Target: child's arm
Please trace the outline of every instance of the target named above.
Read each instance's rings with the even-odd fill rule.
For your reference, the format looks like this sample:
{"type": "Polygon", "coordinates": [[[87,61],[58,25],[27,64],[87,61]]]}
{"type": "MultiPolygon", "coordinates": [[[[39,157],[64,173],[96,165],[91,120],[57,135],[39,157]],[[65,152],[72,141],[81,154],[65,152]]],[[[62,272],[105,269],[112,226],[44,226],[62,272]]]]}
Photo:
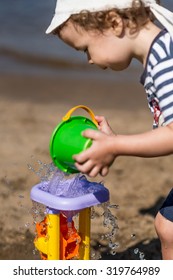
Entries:
{"type": "Polygon", "coordinates": [[[100,173],[103,176],[107,175],[109,168],[112,164],[117,156],[124,155],[144,157],[156,157],[161,156],[168,155],[173,153],[173,123],[172,123],[164,127],[160,127],[154,130],[140,134],[132,135],[116,135],[112,133],[108,134],[104,132],[99,131],[89,130],[84,131],[83,136],[93,139],[93,143],[91,147],[85,151],[79,154],[74,156],[78,170],[92,177],[94,177],[100,173]]]}

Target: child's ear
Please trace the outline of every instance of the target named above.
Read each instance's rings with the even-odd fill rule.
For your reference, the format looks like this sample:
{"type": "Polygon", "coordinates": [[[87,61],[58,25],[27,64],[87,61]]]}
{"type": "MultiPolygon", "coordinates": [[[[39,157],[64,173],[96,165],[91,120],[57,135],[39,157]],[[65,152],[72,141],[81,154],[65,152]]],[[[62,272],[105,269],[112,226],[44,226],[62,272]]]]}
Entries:
{"type": "Polygon", "coordinates": [[[122,34],[124,29],[124,25],[123,20],[118,14],[114,13],[112,16],[111,20],[113,32],[117,37],[120,37],[122,34]]]}

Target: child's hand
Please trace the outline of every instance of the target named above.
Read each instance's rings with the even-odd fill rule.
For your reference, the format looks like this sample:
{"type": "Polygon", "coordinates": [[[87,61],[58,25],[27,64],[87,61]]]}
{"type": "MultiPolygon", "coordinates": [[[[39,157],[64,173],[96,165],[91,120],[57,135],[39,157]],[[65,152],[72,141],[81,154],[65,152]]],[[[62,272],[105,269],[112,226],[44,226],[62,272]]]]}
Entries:
{"type": "Polygon", "coordinates": [[[93,141],[92,146],[83,152],[73,157],[76,161],[75,165],[77,169],[81,172],[90,176],[90,177],[94,177],[101,173],[102,176],[106,176],[108,174],[110,165],[112,164],[115,158],[115,156],[112,151],[112,146],[114,145],[115,137],[115,136],[105,120],[104,118],[100,123],[100,128],[102,125],[102,129],[107,133],[90,129],[86,130],[83,132],[83,136],[87,138],[91,138],[93,141]]]}
{"type": "Polygon", "coordinates": [[[111,128],[108,122],[107,121],[104,116],[95,116],[96,121],[98,122],[98,126],[99,130],[107,134],[108,135],[114,135],[114,133],[111,128]]]}

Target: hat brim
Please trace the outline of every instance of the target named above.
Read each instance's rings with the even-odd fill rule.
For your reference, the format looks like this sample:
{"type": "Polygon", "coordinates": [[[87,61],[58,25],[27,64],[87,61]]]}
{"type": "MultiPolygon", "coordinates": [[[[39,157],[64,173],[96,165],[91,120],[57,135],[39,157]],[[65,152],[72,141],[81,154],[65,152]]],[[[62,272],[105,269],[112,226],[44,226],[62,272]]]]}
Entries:
{"type": "Polygon", "coordinates": [[[64,15],[60,14],[62,15],[59,14],[55,14],[49,26],[45,32],[46,34],[50,34],[51,33],[58,27],[63,23],[68,20],[68,19],[70,16],[70,14],[62,14],[64,15]]]}

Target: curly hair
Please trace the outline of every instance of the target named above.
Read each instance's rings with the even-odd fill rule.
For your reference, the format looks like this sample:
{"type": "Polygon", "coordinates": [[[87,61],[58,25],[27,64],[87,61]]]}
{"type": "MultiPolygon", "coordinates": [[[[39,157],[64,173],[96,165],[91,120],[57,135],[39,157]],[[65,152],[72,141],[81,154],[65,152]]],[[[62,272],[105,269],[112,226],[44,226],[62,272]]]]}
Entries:
{"type": "MultiPolygon", "coordinates": [[[[131,8],[123,9],[119,10],[121,9],[114,8],[109,10],[94,12],[90,12],[86,10],[82,11],[78,14],[71,15],[70,20],[71,18],[72,22],[88,31],[91,30],[97,30],[101,32],[102,32],[107,29],[109,29],[112,25],[112,20],[115,13],[120,16],[123,21],[125,27],[129,27],[130,33],[133,33],[137,31],[149,21],[154,21],[155,19],[149,8],[145,7],[143,1],[141,0],[133,0],[131,8]]],[[[114,26],[118,25],[118,23],[114,21],[114,26]]],[[[160,0],[155,1],[159,4],[160,4],[160,0]]]]}

